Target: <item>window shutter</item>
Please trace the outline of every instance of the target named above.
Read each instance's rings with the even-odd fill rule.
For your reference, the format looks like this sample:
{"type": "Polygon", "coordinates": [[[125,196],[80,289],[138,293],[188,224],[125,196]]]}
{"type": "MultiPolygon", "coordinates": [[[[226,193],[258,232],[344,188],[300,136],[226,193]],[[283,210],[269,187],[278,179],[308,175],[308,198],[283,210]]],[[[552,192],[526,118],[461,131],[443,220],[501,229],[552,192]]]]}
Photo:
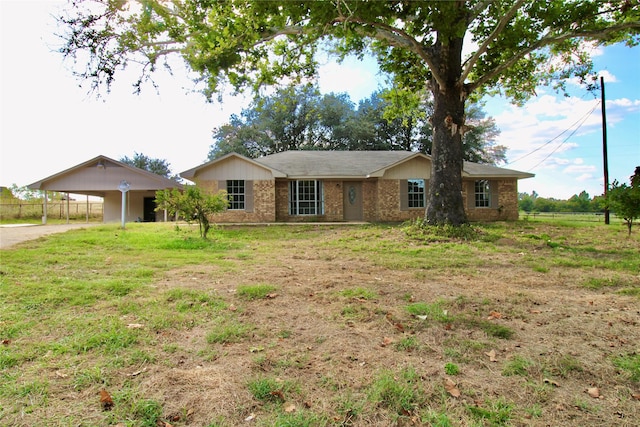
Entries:
{"type": "Polygon", "coordinates": [[[244,184],[245,194],[245,211],[249,213],[255,212],[254,211],[254,194],[253,181],[251,180],[245,180],[244,184]]]}
{"type": "Polygon", "coordinates": [[[497,181],[490,181],[490,200],[491,208],[496,209],[498,208],[499,204],[499,182],[497,181]]]}
{"type": "Polygon", "coordinates": [[[468,181],[466,183],[467,201],[468,209],[474,209],[476,208],[475,203],[475,181],[468,181]]]}
{"type": "Polygon", "coordinates": [[[399,184],[400,188],[399,190],[400,200],[400,210],[402,211],[406,211],[409,209],[408,204],[408,180],[399,180],[399,184]]]}

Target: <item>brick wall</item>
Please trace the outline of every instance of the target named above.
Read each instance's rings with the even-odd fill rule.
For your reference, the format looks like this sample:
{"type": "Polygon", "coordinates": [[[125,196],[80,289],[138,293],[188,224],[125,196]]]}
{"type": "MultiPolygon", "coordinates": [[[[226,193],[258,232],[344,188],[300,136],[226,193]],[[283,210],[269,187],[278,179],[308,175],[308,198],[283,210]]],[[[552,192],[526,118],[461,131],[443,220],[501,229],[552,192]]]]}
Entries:
{"type": "Polygon", "coordinates": [[[477,221],[484,222],[506,220],[517,220],[519,216],[518,207],[517,179],[511,179],[509,180],[502,180],[498,181],[498,199],[497,208],[470,208],[466,202],[467,198],[466,190],[467,186],[463,184],[463,198],[465,201],[465,210],[470,221],[477,221]]]}
{"type": "Polygon", "coordinates": [[[400,180],[393,180],[381,179],[377,181],[378,201],[378,205],[376,221],[403,222],[412,219],[423,217],[425,213],[425,208],[412,208],[405,210],[400,210],[400,180]]]}
{"type": "MultiPolygon", "coordinates": [[[[223,223],[234,222],[276,222],[275,201],[275,183],[271,180],[265,180],[257,181],[253,181],[253,212],[248,212],[244,210],[227,210],[223,212],[212,215],[210,219],[213,222],[223,223]]],[[[219,191],[218,185],[218,181],[205,181],[197,183],[200,187],[213,194],[219,191]]]]}

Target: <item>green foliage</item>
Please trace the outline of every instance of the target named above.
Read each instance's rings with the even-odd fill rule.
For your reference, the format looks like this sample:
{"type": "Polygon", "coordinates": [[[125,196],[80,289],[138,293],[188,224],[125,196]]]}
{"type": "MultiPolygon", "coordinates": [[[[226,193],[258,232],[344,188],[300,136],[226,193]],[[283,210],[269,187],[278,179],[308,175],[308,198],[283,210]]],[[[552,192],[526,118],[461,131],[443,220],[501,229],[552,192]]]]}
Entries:
{"type": "Polygon", "coordinates": [[[630,178],[630,185],[622,184],[614,181],[607,195],[607,201],[611,210],[621,217],[625,219],[628,229],[628,233],[630,236],[634,219],[640,218],[640,166],[637,166],[634,173],[630,178]]]}
{"type": "Polygon", "coordinates": [[[424,392],[421,386],[422,380],[414,368],[410,367],[402,369],[398,372],[387,371],[381,372],[370,386],[369,391],[369,400],[392,411],[401,416],[411,414],[424,402],[425,398],[424,392]]]}
{"type": "Polygon", "coordinates": [[[640,382],[640,354],[626,354],[615,357],[612,364],[628,374],[629,378],[633,381],[640,382]]]}
{"type": "Polygon", "coordinates": [[[459,368],[456,364],[448,362],[448,363],[445,364],[444,369],[446,374],[449,375],[456,375],[460,373],[460,369],[459,368]]]}
{"type": "Polygon", "coordinates": [[[226,191],[222,190],[215,194],[209,194],[199,187],[188,185],[182,191],[177,189],[163,190],[156,191],[156,202],[157,206],[156,210],[161,210],[166,209],[168,213],[172,216],[179,214],[183,216],[186,221],[190,222],[194,220],[198,222],[201,236],[205,240],[211,227],[210,223],[209,216],[216,213],[224,211],[228,206],[229,202],[227,196],[226,191]]]}
{"type": "Polygon", "coordinates": [[[412,315],[417,317],[420,316],[426,316],[426,321],[435,321],[441,323],[447,323],[452,321],[453,319],[451,315],[449,315],[448,311],[445,307],[445,301],[439,300],[432,303],[419,302],[413,303],[407,306],[406,307],[407,312],[412,315]]]}
{"type": "Polygon", "coordinates": [[[485,403],[485,407],[477,406],[467,406],[467,410],[471,413],[473,417],[479,420],[486,421],[491,426],[501,426],[510,425],[510,421],[513,415],[514,405],[507,402],[504,398],[500,398],[495,401],[490,401],[488,399],[485,403]]]}
{"type": "Polygon", "coordinates": [[[517,375],[520,376],[527,376],[529,368],[530,368],[535,364],[532,361],[521,356],[516,355],[503,366],[502,375],[509,376],[517,375]]]}
{"type": "Polygon", "coordinates": [[[291,389],[291,384],[269,377],[262,377],[256,379],[250,380],[247,385],[248,388],[252,395],[257,399],[264,402],[283,402],[285,399],[285,393],[291,389]]]}
{"type": "MultiPolygon", "coordinates": [[[[395,89],[388,89],[376,92],[355,106],[346,94],[327,94],[321,95],[317,87],[309,85],[281,87],[275,94],[256,98],[248,108],[243,109],[240,115],[231,115],[229,122],[213,130],[215,143],[211,145],[208,159],[212,160],[234,152],[253,158],[288,150],[312,149],[317,150],[398,150],[415,151],[431,154],[433,133],[432,126],[427,119],[433,110],[433,98],[427,93],[417,93],[395,89]]],[[[499,132],[492,118],[487,118],[480,103],[469,103],[467,110],[467,120],[470,126],[463,139],[465,150],[464,159],[473,162],[496,164],[505,160],[505,147],[493,145],[499,132]]]]}
{"type": "Polygon", "coordinates": [[[177,175],[172,175],[170,164],[167,160],[151,158],[141,153],[135,152],[133,158],[125,156],[120,159],[121,162],[147,171],[175,181],[180,181],[180,177],[177,175]]]}
{"type": "Polygon", "coordinates": [[[341,290],[339,295],[349,298],[353,298],[365,300],[373,300],[379,297],[377,293],[369,289],[360,287],[352,288],[341,290]]]}
{"type": "Polygon", "coordinates": [[[277,288],[275,286],[267,284],[258,284],[256,285],[244,285],[238,286],[237,291],[237,295],[242,298],[248,300],[255,300],[262,299],[266,298],[269,294],[273,293],[277,288]]]}

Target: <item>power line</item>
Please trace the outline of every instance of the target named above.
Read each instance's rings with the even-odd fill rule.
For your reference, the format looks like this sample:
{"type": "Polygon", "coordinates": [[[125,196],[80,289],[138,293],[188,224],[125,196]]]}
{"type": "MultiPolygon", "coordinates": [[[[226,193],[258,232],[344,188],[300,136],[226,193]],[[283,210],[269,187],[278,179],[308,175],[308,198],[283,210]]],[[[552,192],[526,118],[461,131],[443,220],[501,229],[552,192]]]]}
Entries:
{"type": "Polygon", "coordinates": [[[550,153],[543,159],[541,161],[531,168],[528,170],[530,171],[534,169],[544,162],[553,154],[572,136],[576,133],[597,107],[600,102],[597,102],[595,106],[580,120],[582,120],[576,129],[569,135],[550,153]]]}
{"type": "MultiPolygon", "coordinates": [[[[506,164],[506,165],[510,165],[523,159],[531,155],[545,147],[550,144],[572,128],[581,121],[581,124],[590,116],[600,103],[598,99],[595,105],[589,112],[582,116],[575,122],[568,127],[559,134],[539,147],[528,153],[506,164]]],[[[576,132],[574,131],[567,139],[576,132]]],[[[577,126],[579,127],[575,129],[577,130],[581,126],[577,126]]],[[[563,143],[567,140],[565,139],[563,143]]],[[[558,149],[556,148],[554,152],[558,149]]]]}

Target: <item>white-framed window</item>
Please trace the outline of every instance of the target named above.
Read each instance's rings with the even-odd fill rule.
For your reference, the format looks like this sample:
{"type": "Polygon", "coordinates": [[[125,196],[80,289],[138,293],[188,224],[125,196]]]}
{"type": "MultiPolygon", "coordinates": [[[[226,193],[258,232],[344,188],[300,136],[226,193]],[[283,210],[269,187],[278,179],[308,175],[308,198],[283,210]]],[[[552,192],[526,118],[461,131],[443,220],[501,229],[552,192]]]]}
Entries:
{"type": "Polygon", "coordinates": [[[491,207],[491,186],[489,180],[479,180],[475,182],[474,189],[475,207],[491,207]]]}
{"type": "Polygon", "coordinates": [[[408,208],[425,208],[425,179],[407,179],[408,191],[408,208]]]}
{"type": "Polygon", "coordinates": [[[316,180],[298,180],[289,182],[289,215],[324,215],[324,198],[322,181],[316,180]]]}
{"type": "Polygon", "coordinates": [[[245,210],[245,180],[227,180],[227,195],[229,202],[228,210],[245,210]]]}

